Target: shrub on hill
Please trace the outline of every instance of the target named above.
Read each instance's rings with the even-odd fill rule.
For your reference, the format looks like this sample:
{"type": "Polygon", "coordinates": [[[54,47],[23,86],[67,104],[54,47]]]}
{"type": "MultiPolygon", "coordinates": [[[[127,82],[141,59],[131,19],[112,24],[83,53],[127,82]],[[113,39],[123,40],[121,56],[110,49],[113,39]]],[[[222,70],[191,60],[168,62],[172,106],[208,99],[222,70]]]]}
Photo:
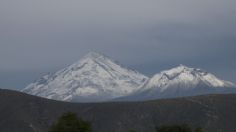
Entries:
{"type": "Polygon", "coordinates": [[[50,132],[92,132],[92,128],[90,123],[79,118],[77,116],[75,113],[67,112],[69,113],[64,113],[58,120],[55,124],[53,124],[49,131],[50,132]]]}

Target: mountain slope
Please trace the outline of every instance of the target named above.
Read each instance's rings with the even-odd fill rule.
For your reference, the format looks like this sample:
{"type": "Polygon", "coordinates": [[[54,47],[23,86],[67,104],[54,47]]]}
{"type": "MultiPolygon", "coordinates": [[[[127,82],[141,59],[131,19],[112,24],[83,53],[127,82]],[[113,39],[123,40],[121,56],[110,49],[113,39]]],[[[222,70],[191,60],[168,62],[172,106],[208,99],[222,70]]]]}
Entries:
{"type": "Polygon", "coordinates": [[[204,94],[223,93],[236,93],[236,87],[233,83],[219,79],[212,74],[207,72],[200,69],[190,68],[186,66],[182,65],[181,65],[177,67],[169,70],[163,71],[160,73],[155,75],[151,78],[144,84],[140,90],[126,97],[122,97],[117,100],[146,100],[162,98],[170,98],[188,96],[200,95],[204,94]]]}
{"type": "Polygon", "coordinates": [[[59,71],[54,74],[49,74],[44,76],[40,79],[33,83],[29,85],[24,89],[22,91],[26,93],[50,99],[66,101],[79,102],[93,102],[106,101],[118,97],[127,95],[136,91],[138,87],[144,83],[147,79],[147,77],[135,71],[130,70],[123,67],[117,64],[113,61],[107,57],[99,53],[91,52],[84,57],[79,61],[59,71]]]}
{"type": "Polygon", "coordinates": [[[142,132],[146,131],[150,132],[154,132],[155,126],[164,125],[181,124],[186,123],[194,127],[202,127],[207,132],[235,132],[236,128],[235,121],[236,123],[236,94],[222,95],[211,95],[192,97],[184,98],[159,100],[143,102],[103,103],[82,104],[74,103],[60,102],[37,97],[18,92],[6,90],[0,90],[0,132],[47,132],[50,125],[63,113],[68,111],[77,113],[78,116],[91,122],[94,132],[127,132],[131,129],[137,132],[142,132]]]}

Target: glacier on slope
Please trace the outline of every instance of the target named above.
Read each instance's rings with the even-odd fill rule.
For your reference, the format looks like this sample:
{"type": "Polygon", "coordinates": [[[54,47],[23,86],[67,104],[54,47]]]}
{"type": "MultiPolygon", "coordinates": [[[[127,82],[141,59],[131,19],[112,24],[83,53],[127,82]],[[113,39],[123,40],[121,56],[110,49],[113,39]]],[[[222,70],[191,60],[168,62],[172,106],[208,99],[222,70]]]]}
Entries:
{"type": "Polygon", "coordinates": [[[128,95],[137,91],[140,86],[149,78],[137,72],[123,67],[114,62],[110,58],[98,53],[92,52],[85,56],[79,61],[53,74],[46,75],[32,83],[22,90],[22,92],[50,99],[65,101],[74,102],[94,102],[107,101],[119,97],[128,95]]]}
{"type": "Polygon", "coordinates": [[[147,100],[163,98],[171,98],[189,96],[208,94],[227,93],[236,93],[236,85],[230,82],[219,79],[215,76],[212,74],[207,72],[200,69],[192,68],[182,65],[178,66],[178,67],[163,71],[160,73],[155,75],[144,83],[144,84],[139,90],[132,94],[125,97],[122,97],[115,100],[127,100],[132,101],[143,100],[147,100]]]}

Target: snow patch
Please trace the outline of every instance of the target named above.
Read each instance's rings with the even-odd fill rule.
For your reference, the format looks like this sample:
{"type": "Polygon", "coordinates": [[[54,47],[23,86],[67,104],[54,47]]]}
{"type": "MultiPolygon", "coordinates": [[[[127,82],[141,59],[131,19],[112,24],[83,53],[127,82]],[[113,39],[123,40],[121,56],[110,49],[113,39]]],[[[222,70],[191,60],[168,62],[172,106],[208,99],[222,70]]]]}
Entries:
{"type": "Polygon", "coordinates": [[[88,96],[97,94],[99,91],[95,88],[87,87],[83,87],[85,88],[80,88],[76,90],[76,94],[79,96],[88,96]]]}

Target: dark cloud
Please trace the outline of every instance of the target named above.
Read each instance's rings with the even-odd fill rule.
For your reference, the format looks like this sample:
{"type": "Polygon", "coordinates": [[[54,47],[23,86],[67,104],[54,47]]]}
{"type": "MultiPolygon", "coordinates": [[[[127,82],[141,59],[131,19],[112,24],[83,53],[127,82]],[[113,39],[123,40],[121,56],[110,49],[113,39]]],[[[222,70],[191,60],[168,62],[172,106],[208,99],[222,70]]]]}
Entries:
{"type": "Polygon", "coordinates": [[[117,1],[105,0],[78,1],[74,0],[42,0],[38,1],[24,0],[19,1],[15,0],[0,0],[0,51],[0,87],[4,87],[21,88],[29,82],[40,75],[49,71],[54,71],[76,61],[89,51],[98,51],[108,55],[124,64],[134,68],[150,75],[161,70],[175,66],[181,63],[195,67],[199,67],[214,73],[223,78],[236,82],[235,75],[236,71],[235,67],[236,63],[234,59],[236,47],[236,33],[235,0],[175,0],[121,0],[117,1]]]}

